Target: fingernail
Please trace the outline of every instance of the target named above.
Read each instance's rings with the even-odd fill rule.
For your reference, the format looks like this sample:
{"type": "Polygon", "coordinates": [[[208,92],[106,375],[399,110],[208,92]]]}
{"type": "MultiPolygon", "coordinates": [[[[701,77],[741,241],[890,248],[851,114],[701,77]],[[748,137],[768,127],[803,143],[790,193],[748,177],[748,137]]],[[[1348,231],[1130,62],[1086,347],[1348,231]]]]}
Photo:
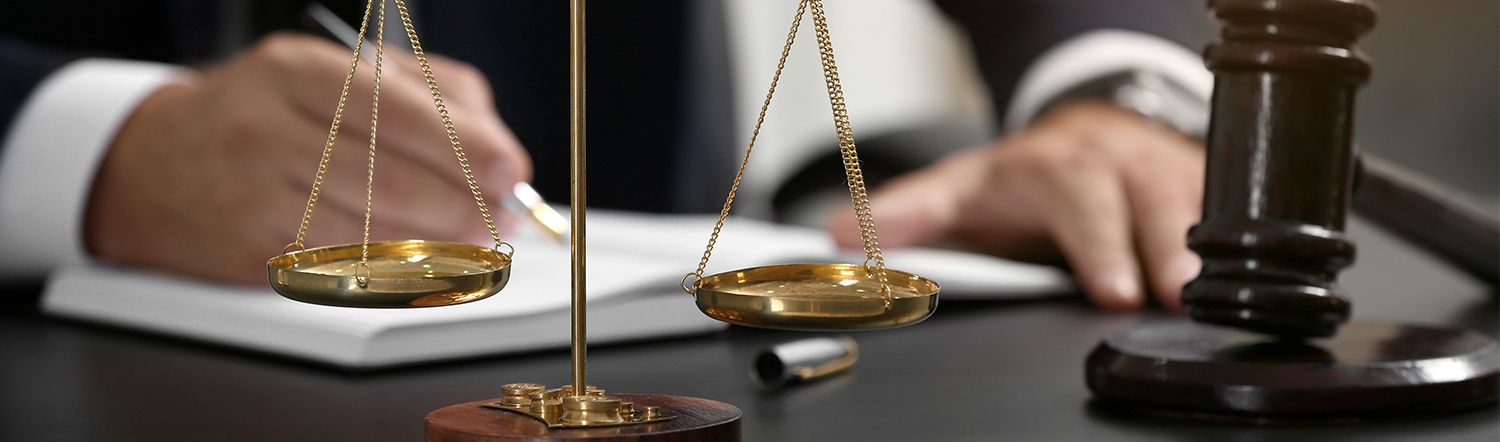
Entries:
{"type": "Polygon", "coordinates": [[[1167,276],[1170,286],[1167,293],[1162,294],[1165,298],[1161,301],[1168,309],[1179,312],[1183,311],[1181,299],[1182,288],[1199,274],[1201,267],[1201,260],[1195,253],[1185,252],[1176,257],[1167,272],[1167,276]]]}
{"type": "Polygon", "coordinates": [[[1117,310],[1128,310],[1138,308],[1143,302],[1141,283],[1135,272],[1123,271],[1106,278],[1101,288],[1105,291],[1104,295],[1109,301],[1104,307],[1117,310]]]}
{"type": "Polygon", "coordinates": [[[1198,275],[1201,269],[1202,263],[1200,258],[1195,253],[1187,252],[1178,256],[1172,265],[1171,273],[1173,280],[1177,282],[1180,290],[1182,284],[1186,284],[1198,275]]]}
{"type": "Polygon", "coordinates": [[[518,175],[513,167],[508,164],[501,164],[491,168],[490,172],[486,180],[497,190],[507,192],[511,191],[518,181],[518,175]]]}

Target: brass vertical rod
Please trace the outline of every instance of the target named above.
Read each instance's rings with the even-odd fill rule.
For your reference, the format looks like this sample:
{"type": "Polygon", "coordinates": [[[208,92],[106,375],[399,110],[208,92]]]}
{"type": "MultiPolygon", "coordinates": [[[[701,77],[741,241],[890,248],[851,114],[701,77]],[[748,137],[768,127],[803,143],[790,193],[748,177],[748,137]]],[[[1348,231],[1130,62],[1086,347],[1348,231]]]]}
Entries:
{"type": "Polygon", "coordinates": [[[571,151],[571,198],[571,254],[572,270],[571,287],[572,291],[571,320],[572,385],[576,396],[586,396],[586,219],[586,192],[585,61],[585,0],[570,0],[571,25],[570,74],[571,92],[571,116],[570,121],[571,151]]]}

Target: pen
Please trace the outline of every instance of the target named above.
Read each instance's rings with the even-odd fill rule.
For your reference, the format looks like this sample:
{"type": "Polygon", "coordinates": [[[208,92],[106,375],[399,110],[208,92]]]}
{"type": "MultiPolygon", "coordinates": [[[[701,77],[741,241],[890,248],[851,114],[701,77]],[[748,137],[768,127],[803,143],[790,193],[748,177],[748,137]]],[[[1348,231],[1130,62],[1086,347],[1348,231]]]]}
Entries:
{"type": "Polygon", "coordinates": [[[803,339],[779,344],[762,349],[756,358],[750,372],[753,380],[762,387],[775,388],[790,384],[807,382],[826,377],[850,369],[858,359],[859,351],[857,343],[850,336],[838,336],[803,339]]]}
{"type": "MultiPolygon", "coordinates": [[[[566,242],[569,228],[568,221],[549,204],[542,197],[530,184],[523,181],[517,183],[508,195],[504,204],[507,209],[521,213],[533,221],[550,237],[559,242],[566,242]]],[[[352,49],[354,41],[358,38],[358,33],[324,5],[315,2],[308,5],[304,12],[304,17],[310,26],[314,26],[329,37],[346,44],[352,49]]],[[[362,45],[361,56],[368,61],[373,61],[374,56],[371,44],[362,45]]]]}

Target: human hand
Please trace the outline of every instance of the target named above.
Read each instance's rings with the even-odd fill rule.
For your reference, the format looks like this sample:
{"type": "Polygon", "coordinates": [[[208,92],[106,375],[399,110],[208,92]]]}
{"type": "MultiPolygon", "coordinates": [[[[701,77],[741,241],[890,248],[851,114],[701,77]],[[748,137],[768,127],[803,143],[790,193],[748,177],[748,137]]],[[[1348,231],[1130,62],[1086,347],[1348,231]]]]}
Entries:
{"type": "MultiPolygon", "coordinates": [[[[1148,287],[1158,301],[1174,310],[1181,310],[1180,288],[1199,271],[1200,260],[1186,246],[1186,230],[1200,218],[1205,157],[1202,149],[1193,141],[1131,112],[1103,103],[1081,102],[1054,109],[1028,128],[987,147],[954,154],[929,167],[898,178],[876,190],[871,203],[882,246],[906,247],[946,237],[966,245],[1001,256],[1030,260],[1065,260],[1088,297],[1098,307],[1120,311],[1142,307],[1148,287]]],[[[840,246],[860,245],[857,227],[851,211],[839,211],[827,226],[840,246]]]]}
{"type": "MultiPolygon", "coordinates": [[[[317,38],[290,33],[270,36],[225,65],[208,70],[182,84],[163,87],[141,102],[120,130],[96,176],[85,221],[85,241],[91,253],[101,259],[218,280],[264,283],[264,263],[294,239],[351,55],[350,50],[317,38]]],[[[372,239],[445,239],[484,243],[490,240],[413,57],[387,48],[382,76],[372,239]]],[[[465,64],[429,54],[430,61],[473,169],[493,214],[504,217],[497,198],[531,175],[530,158],[495,112],[489,87],[481,73],[465,64]]],[[[351,86],[339,136],[306,243],[310,245],[360,241],[365,205],[365,178],[373,65],[363,61],[351,86]]]]}

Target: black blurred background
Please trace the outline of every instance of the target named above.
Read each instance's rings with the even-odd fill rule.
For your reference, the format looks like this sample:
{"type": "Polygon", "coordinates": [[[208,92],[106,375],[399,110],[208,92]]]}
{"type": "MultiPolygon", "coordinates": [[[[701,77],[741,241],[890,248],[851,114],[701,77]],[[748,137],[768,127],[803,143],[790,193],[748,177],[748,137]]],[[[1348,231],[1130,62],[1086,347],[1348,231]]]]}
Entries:
{"type": "MultiPolygon", "coordinates": [[[[1381,20],[1361,45],[1374,61],[1374,78],[1359,95],[1356,125],[1360,147],[1436,179],[1493,209],[1500,206],[1500,40],[1500,2],[1493,0],[1377,0],[1381,20]]],[[[590,203],[652,211],[668,210],[666,206],[642,207],[640,202],[662,200],[632,194],[668,185],[666,171],[679,166],[682,141],[671,137],[682,132],[674,125],[688,110],[680,97],[665,97],[650,91],[675,90],[670,85],[684,80],[685,61],[655,49],[684,44],[684,29],[667,26],[642,30],[638,24],[650,16],[652,23],[681,22],[688,0],[655,0],[636,2],[596,2],[590,16],[592,71],[612,73],[591,75],[591,138],[595,163],[632,171],[628,185],[590,186],[590,203]],[[639,155],[642,148],[670,144],[666,150],[650,156],[639,155]]],[[[538,187],[551,196],[566,194],[566,101],[534,99],[533,94],[566,97],[566,6],[563,1],[429,1],[417,7],[419,25],[432,50],[479,64],[495,82],[514,85],[496,90],[501,111],[536,158],[538,187]],[[459,42],[432,23],[421,23],[424,8],[465,21],[484,20],[498,38],[488,42],[459,42]]],[[[182,1],[137,3],[133,2],[10,2],[0,14],[0,36],[26,39],[44,35],[70,46],[95,48],[88,54],[165,61],[208,63],[271,30],[302,28],[297,18],[308,0],[231,0],[219,2],[182,1]],[[175,46],[110,45],[115,36],[129,34],[141,39],[171,41],[171,32],[194,36],[175,46]],[[235,15],[250,17],[222,27],[205,18],[235,15]],[[56,12],[77,7],[105,10],[106,14],[60,14],[56,12]]],[[[359,17],[360,1],[326,2],[343,17],[359,17]]],[[[735,109],[734,123],[742,122],[746,109],[735,109]]]]}

